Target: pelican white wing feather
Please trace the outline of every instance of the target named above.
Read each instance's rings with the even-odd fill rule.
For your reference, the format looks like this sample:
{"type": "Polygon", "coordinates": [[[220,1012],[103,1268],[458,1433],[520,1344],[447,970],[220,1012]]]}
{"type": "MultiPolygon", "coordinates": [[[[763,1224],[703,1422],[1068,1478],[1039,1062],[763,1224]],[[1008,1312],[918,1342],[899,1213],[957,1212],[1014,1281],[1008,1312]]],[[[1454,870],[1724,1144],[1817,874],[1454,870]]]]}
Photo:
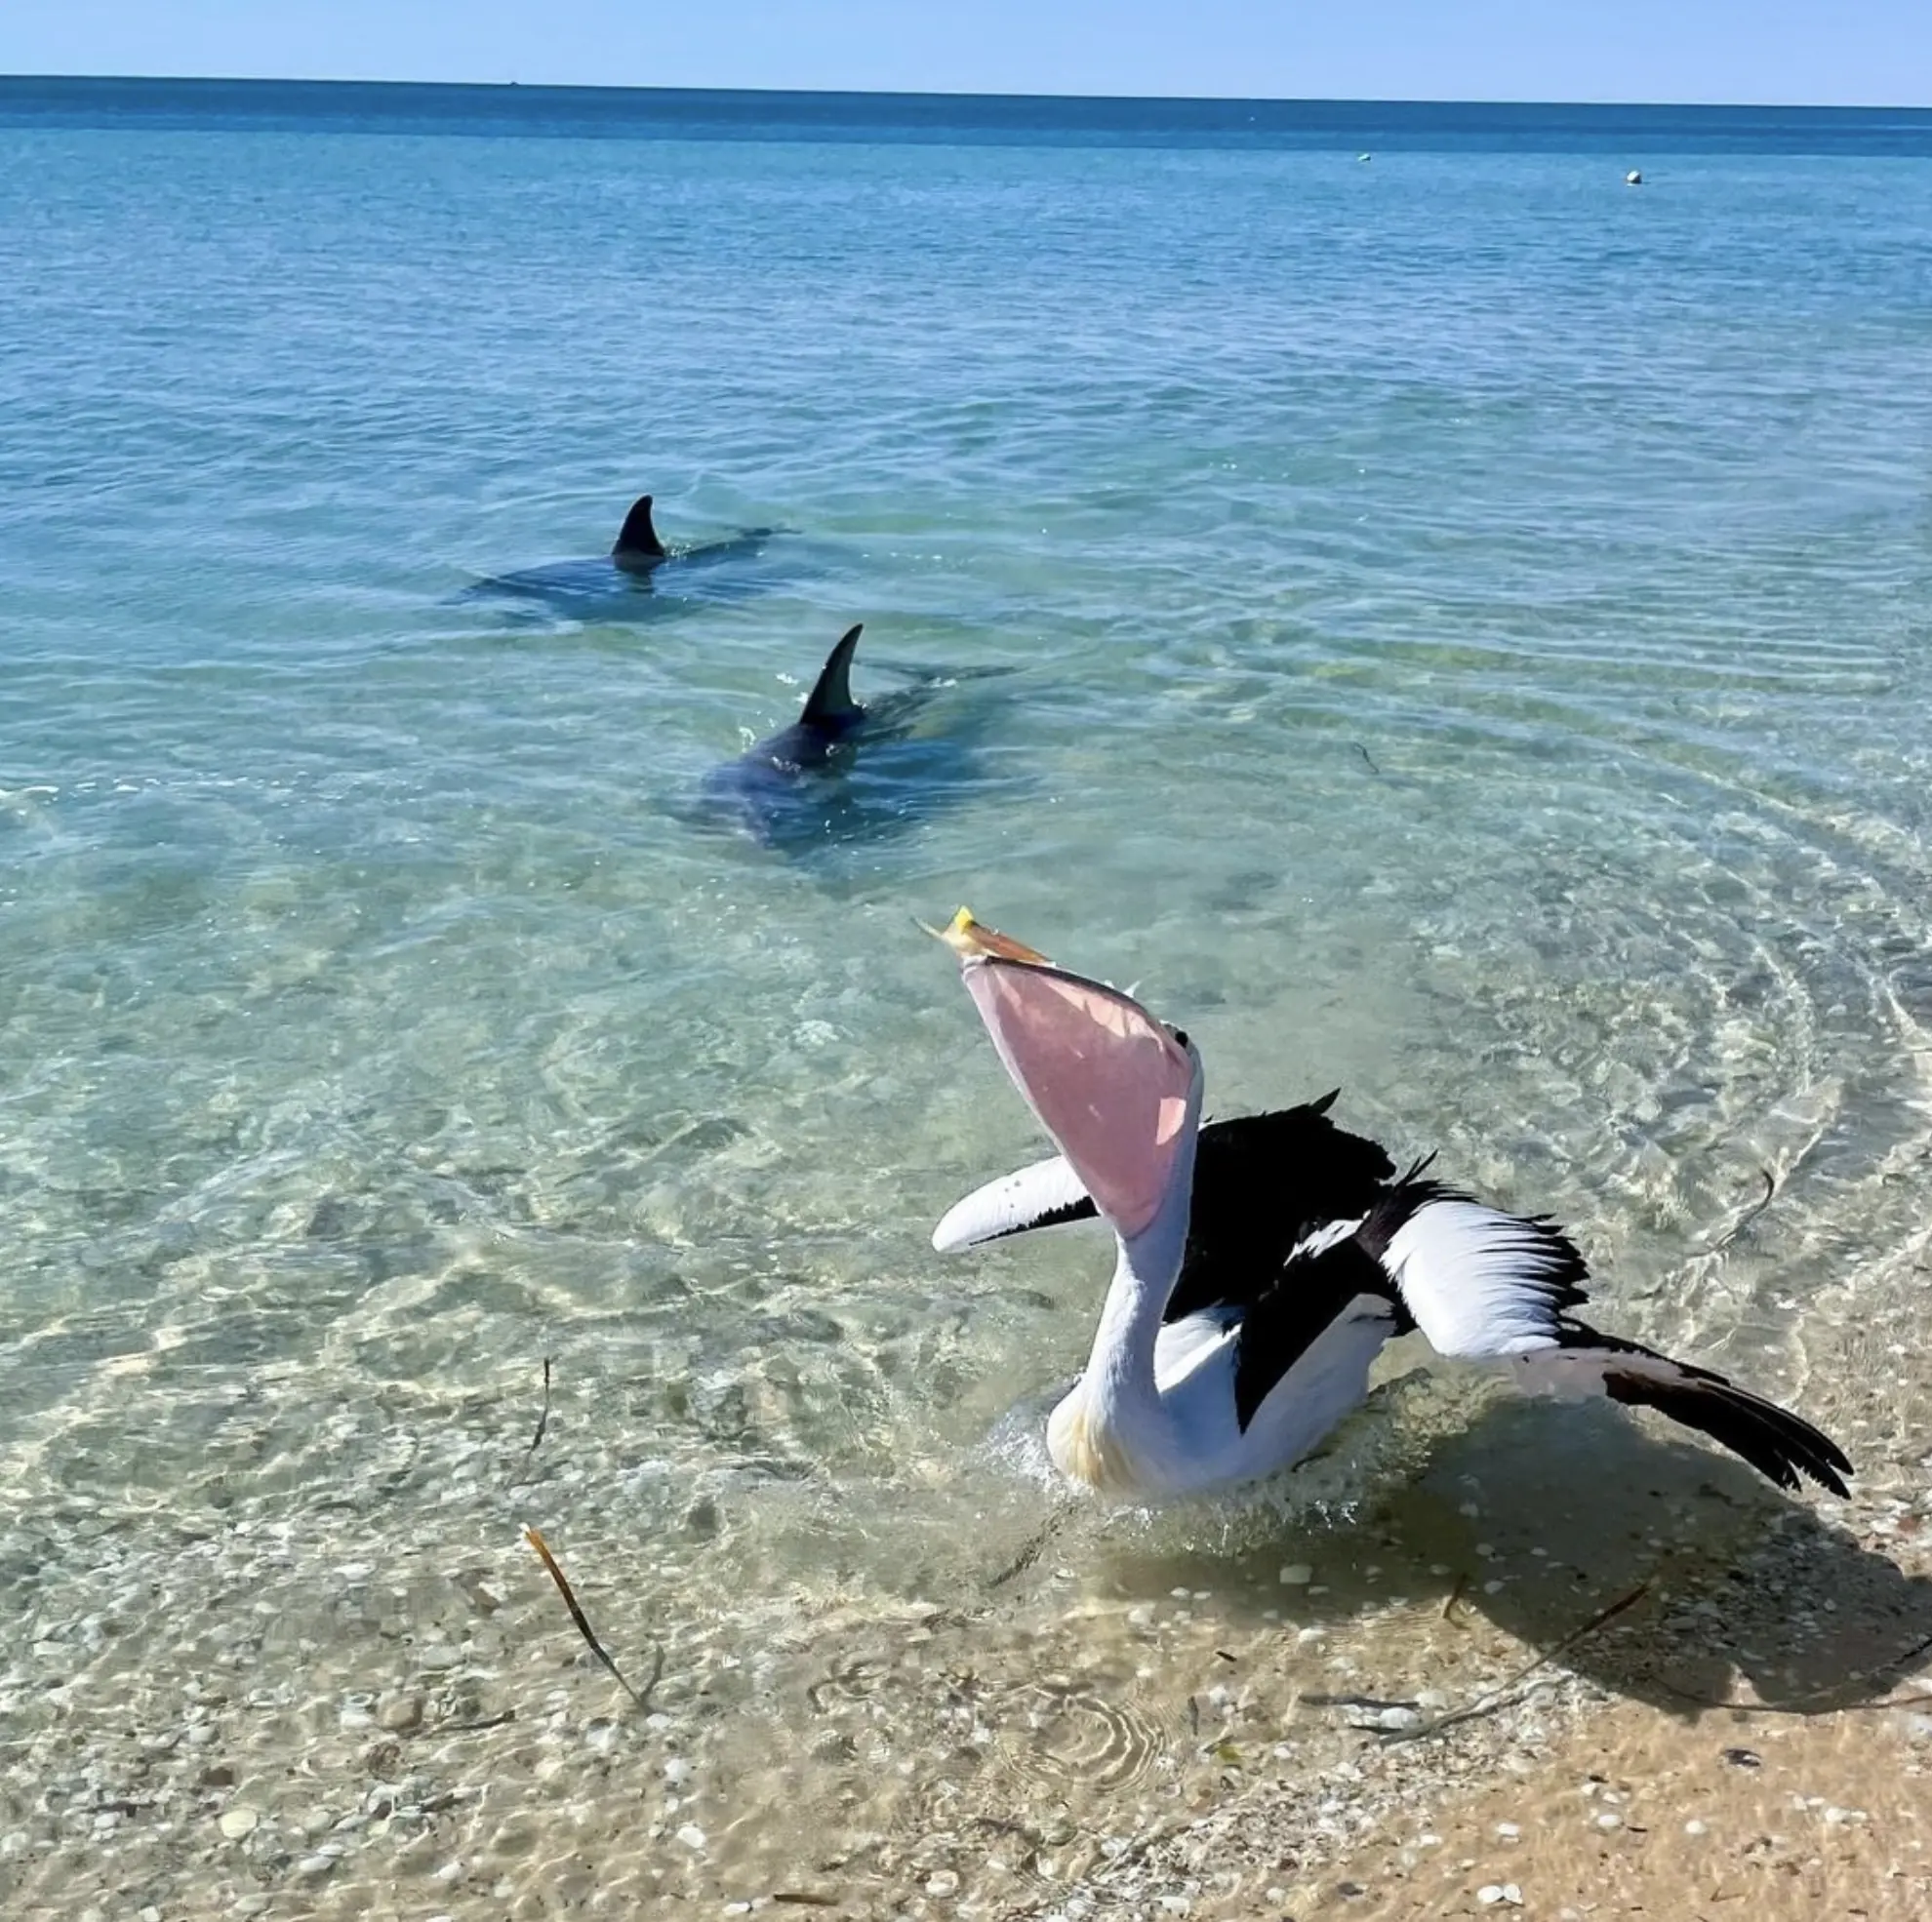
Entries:
{"type": "Polygon", "coordinates": [[[1497,1358],[1523,1354],[1557,1344],[1560,1338],[1560,1311],[1582,1299],[1580,1284],[1588,1271],[1569,1238],[1545,1221],[1509,1215],[1429,1182],[1398,1188],[1364,1227],[1363,1244],[1376,1256],[1414,1321],[1438,1353],[1458,1358],[1497,1358]]]}

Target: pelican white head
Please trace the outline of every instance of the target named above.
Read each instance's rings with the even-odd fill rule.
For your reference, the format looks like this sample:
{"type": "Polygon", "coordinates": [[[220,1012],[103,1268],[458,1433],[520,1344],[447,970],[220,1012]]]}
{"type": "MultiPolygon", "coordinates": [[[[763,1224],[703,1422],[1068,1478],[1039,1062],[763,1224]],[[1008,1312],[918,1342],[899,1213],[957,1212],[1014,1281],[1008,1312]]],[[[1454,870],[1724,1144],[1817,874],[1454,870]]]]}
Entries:
{"type": "Polygon", "coordinates": [[[1186,1248],[1203,1083],[1200,1056],[1186,1035],[1168,1027],[1121,990],[1057,968],[1042,955],[978,923],[963,908],[942,937],[960,954],[964,982],[1008,1074],[1118,1240],[1119,1257],[1088,1370],[1049,1421],[1049,1449],[1063,1472],[1089,1485],[1124,1491],[1163,1479],[1143,1441],[1158,1442],[1165,1424],[1154,1370],[1155,1341],[1186,1248]]]}

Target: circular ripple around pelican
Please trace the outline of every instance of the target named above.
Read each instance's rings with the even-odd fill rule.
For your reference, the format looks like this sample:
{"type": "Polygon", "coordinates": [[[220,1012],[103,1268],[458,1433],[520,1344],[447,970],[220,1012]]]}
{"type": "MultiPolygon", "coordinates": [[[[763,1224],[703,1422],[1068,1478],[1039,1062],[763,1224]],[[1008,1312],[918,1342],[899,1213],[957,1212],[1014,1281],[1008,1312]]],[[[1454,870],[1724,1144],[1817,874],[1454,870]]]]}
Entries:
{"type": "Polygon", "coordinates": [[[836,1660],[824,1675],[806,1686],[806,1701],[817,1713],[834,1713],[840,1706],[867,1702],[878,1695],[888,1679],[891,1665],[883,1659],[872,1657],[854,1657],[836,1660]]]}
{"type": "Polygon", "coordinates": [[[1063,1781],[1092,1787],[1117,1789],[1136,1782],[1150,1771],[1164,1744],[1157,1729],[1138,1710],[1077,1686],[1037,1682],[1016,1698],[1011,1707],[1017,1724],[1026,1730],[1027,1755],[1045,1772],[1063,1781]]]}

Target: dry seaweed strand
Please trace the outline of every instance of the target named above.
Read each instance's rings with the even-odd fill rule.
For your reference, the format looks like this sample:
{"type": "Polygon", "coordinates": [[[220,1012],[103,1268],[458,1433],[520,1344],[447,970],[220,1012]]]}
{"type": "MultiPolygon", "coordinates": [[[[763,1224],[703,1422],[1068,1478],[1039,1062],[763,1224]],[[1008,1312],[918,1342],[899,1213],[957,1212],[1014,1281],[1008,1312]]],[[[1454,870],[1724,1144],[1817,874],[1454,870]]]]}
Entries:
{"type": "Polygon", "coordinates": [[[513,1707],[464,1720],[441,1723],[423,1731],[438,1738],[485,1731],[505,1725],[517,1719],[517,1710],[513,1707]]]}
{"type": "Polygon", "coordinates": [[[1816,1701],[1790,1704],[1742,1702],[1718,1699],[1683,1689],[1660,1677],[1657,1686],[1687,1705],[1741,1715],[1776,1715],[1810,1718],[1829,1713],[1852,1713],[1910,1708],[1932,1703],[1932,1692],[1860,1702],[1816,1701]]]}
{"type": "MultiPolygon", "coordinates": [[[[1847,1702],[1819,1699],[1792,1703],[1744,1702],[1718,1700],[1681,1688],[1660,1676],[1660,1685],[1676,1699],[1701,1707],[1727,1710],[1740,1714],[1812,1716],[1826,1711],[1854,1712],[1915,1707],[1932,1702],[1932,1693],[1920,1692],[1901,1697],[1887,1695],[1868,1701],[1847,1702]]],[[[1890,1669],[1903,1681],[1904,1671],[1932,1649],[1932,1635],[1919,1640],[1899,1657],[1855,1674],[1850,1680],[1860,1687],[1873,1682],[1890,1669]]]]}
{"type": "Polygon", "coordinates": [[[1761,1167],[1757,1172],[1764,1183],[1764,1194],[1750,1207],[1709,1252],[1712,1254],[1720,1253],[1737,1241],[1751,1224],[1770,1205],[1777,1191],[1776,1180],[1771,1170],[1761,1167]]]}
{"type": "Polygon", "coordinates": [[[592,1654],[640,1709],[648,1711],[650,1695],[663,1671],[664,1658],[662,1646],[656,1649],[653,1671],[642,1694],[629,1683],[594,1632],[568,1581],[541,1533],[532,1525],[524,1524],[523,1534],[552,1579],[581,1635],[592,1654]]]}
{"type": "Polygon", "coordinates": [[[1298,1698],[1302,1703],[1312,1706],[1356,1708],[1367,1711],[1385,1711],[1392,1709],[1417,1709],[1421,1705],[1416,1699],[1388,1699],[1357,1694],[1304,1693],[1298,1698]]]}
{"type": "Polygon", "coordinates": [[[541,1409],[535,1429],[509,1482],[511,1488],[521,1487],[536,1479],[535,1456],[546,1433],[551,1410],[551,1386],[553,1358],[545,1355],[543,1359],[543,1388],[541,1409]]]}
{"type": "Polygon", "coordinates": [[[987,1590],[998,1588],[1016,1578],[1033,1565],[1072,1513],[1076,1504],[1070,1502],[1062,1503],[1022,1546],[1008,1564],[984,1580],[984,1587],[987,1590]]]}
{"type": "Polygon", "coordinates": [[[1647,1580],[1600,1611],[1507,1680],[1483,1692],[1469,1706],[1448,1712],[1413,1728],[1376,1732],[1383,1742],[1396,1742],[1428,1739],[1508,1705],[1505,1699],[1545,1666],[1557,1661],[1586,1638],[1647,1596],[1652,1583],[1647,1580]]]}
{"type": "Polygon", "coordinates": [[[552,1357],[545,1356],[543,1361],[543,1398],[539,1421],[526,1451],[526,1458],[533,1456],[544,1438],[550,1414],[551,1396],[552,1357]]]}

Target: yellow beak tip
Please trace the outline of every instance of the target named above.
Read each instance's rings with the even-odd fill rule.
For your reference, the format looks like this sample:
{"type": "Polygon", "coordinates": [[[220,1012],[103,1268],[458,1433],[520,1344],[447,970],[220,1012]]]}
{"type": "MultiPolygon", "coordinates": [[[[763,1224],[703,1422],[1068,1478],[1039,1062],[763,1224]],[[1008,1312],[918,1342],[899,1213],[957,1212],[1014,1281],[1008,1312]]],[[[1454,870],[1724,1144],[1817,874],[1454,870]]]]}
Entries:
{"type": "Polygon", "coordinates": [[[968,907],[962,905],[945,929],[938,929],[924,923],[919,924],[925,931],[951,948],[963,960],[993,958],[1033,965],[1051,965],[1048,957],[986,925],[977,921],[968,907]]]}

